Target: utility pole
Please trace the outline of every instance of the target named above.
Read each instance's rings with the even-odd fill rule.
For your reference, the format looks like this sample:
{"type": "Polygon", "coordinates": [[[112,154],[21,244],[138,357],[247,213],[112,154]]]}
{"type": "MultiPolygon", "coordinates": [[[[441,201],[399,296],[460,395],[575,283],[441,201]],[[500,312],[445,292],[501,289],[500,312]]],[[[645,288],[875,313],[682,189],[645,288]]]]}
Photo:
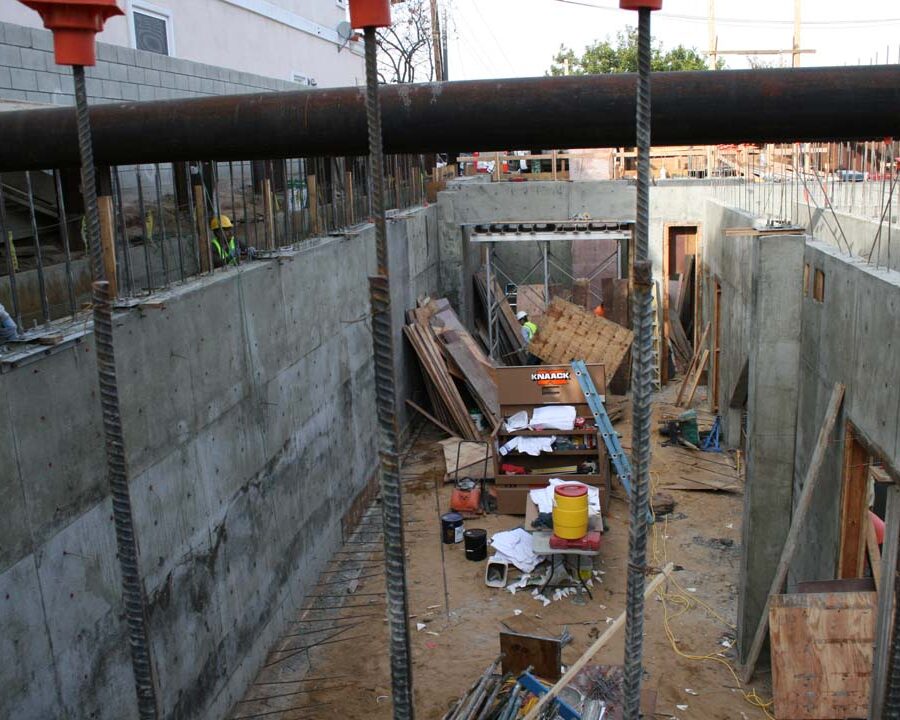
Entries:
{"type": "Polygon", "coordinates": [[[438,0],[430,0],[431,29],[432,41],[432,49],[434,61],[434,79],[439,81],[444,79],[441,34],[438,6],[438,0]]]}
{"type": "Polygon", "coordinates": [[[717,65],[717,41],[715,21],[715,0],[709,0],[708,19],[708,32],[709,54],[712,64],[711,69],[716,69],[717,65]]]}
{"type": "Polygon", "coordinates": [[[441,21],[442,57],[442,71],[441,80],[445,82],[449,80],[448,55],[448,27],[446,6],[441,11],[442,16],[441,21]]]}
{"type": "Polygon", "coordinates": [[[800,66],[800,44],[801,22],[801,8],[802,0],[794,0],[794,21],[793,40],[792,67],[796,68],[800,66]]]}

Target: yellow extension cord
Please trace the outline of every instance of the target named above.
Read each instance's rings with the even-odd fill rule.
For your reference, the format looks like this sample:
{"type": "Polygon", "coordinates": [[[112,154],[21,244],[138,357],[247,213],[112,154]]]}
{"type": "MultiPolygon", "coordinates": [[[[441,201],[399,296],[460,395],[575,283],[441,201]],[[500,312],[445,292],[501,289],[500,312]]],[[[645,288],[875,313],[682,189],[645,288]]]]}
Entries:
{"type": "MultiPolygon", "coordinates": [[[[775,720],[775,716],[770,711],[773,701],[765,701],[755,690],[745,691],[736,671],[729,661],[717,654],[695,655],[683,652],[678,646],[678,641],[671,627],[671,621],[696,606],[702,607],[707,613],[730,629],[735,631],[735,626],[716,612],[711,606],[698,598],[689,595],[670,572],[668,579],[676,588],[678,592],[669,592],[660,587],[657,592],[662,602],[664,614],[663,619],[665,632],[673,650],[678,656],[688,660],[704,662],[711,661],[723,665],[731,674],[745,701],[752,706],[760,709],[769,720],[775,720]],[[670,616],[669,603],[682,606],[676,614],[670,616]]],[[[653,524],[653,534],[652,551],[654,564],[662,568],[668,561],[667,548],[666,544],[668,521],[667,517],[661,529],[659,523],[653,524]]],[[[655,492],[659,481],[659,473],[650,472],[651,492],[655,492]]]]}

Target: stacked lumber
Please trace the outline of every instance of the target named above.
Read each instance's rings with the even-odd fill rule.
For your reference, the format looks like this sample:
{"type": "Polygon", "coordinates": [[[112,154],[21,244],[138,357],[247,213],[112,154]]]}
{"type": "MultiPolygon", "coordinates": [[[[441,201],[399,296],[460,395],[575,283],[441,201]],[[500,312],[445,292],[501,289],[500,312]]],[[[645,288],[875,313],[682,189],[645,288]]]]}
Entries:
{"type": "Polygon", "coordinates": [[[705,347],[710,329],[711,324],[707,323],[696,350],[688,365],[675,402],[676,406],[683,407],[690,407],[702,376],[710,357],[709,349],[705,347]]]}
{"type": "Polygon", "coordinates": [[[448,432],[469,440],[480,440],[481,436],[470,414],[470,410],[480,410],[489,429],[495,425],[499,410],[496,385],[492,376],[492,365],[478,344],[464,328],[447,300],[442,298],[437,300],[426,299],[419,307],[406,313],[408,323],[403,329],[417,356],[425,381],[425,385],[434,416],[412,403],[412,407],[448,432]]]}
{"type": "Polygon", "coordinates": [[[583,359],[586,363],[604,364],[607,377],[611,377],[621,365],[632,344],[634,332],[616,323],[605,319],[560,298],[555,298],[545,314],[543,321],[529,347],[529,351],[548,364],[567,364],[574,359],[583,359]]]}
{"type": "Polygon", "coordinates": [[[527,361],[527,355],[521,333],[521,327],[500,285],[494,279],[489,299],[488,296],[487,283],[484,272],[475,273],[474,280],[476,288],[476,295],[481,305],[483,322],[479,334],[486,348],[487,346],[487,302],[492,302],[495,307],[494,315],[497,321],[499,353],[505,364],[512,365],[524,365],[527,361]]]}

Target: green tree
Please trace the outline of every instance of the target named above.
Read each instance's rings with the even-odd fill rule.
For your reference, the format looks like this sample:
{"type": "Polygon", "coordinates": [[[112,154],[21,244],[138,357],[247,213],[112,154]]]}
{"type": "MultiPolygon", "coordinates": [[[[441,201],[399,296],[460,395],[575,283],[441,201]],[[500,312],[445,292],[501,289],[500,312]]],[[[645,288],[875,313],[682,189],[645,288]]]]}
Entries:
{"type": "MultiPolygon", "coordinates": [[[[618,32],[615,41],[608,38],[586,47],[584,52],[579,58],[573,50],[562,45],[554,58],[548,74],[552,76],[636,72],[638,68],[637,49],[637,29],[628,25],[625,32],[618,32]]],[[[664,51],[661,43],[653,43],[651,63],[653,71],[709,70],[706,59],[693,48],[687,48],[680,45],[668,51],[664,51]]],[[[715,69],[722,69],[725,63],[720,58],[715,69]]]]}

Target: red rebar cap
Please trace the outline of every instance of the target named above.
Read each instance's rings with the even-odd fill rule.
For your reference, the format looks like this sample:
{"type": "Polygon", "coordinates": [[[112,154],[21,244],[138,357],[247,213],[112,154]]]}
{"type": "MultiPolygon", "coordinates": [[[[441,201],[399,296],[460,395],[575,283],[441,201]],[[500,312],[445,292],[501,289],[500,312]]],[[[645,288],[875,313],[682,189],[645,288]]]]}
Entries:
{"type": "Polygon", "coordinates": [[[663,0],[620,0],[620,9],[634,10],[647,9],[654,11],[661,10],[662,6],[663,0]]]}
{"type": "Polygon", "coordinates": [[[350,20],[352,27],[356,28],[377,27],[389,27],[391,23],[390,0],[350,0],[350,20]]]}
{"type": "Polygon", "coordinates": [[[19,0],[25,5],[37,11],[41,16],[45,26],[53,32],[54,40],[55,60],[57,64],[91,66],[95,65],[95,35],[102,30],[105,22],[110,17],[124,14],[114,0],[19,0]]]}

